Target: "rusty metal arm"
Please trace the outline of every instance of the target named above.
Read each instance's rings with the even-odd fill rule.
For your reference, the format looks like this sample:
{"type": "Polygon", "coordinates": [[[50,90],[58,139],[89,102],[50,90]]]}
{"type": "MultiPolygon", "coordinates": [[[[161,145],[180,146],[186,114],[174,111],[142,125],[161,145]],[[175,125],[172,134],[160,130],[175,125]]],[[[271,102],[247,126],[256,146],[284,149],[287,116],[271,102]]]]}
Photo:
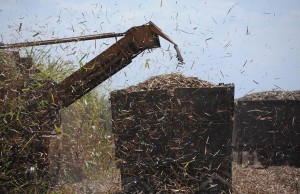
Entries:
{"type": "MultiPolygon", "coordinates": [[[[131,63],[132,59],[142,52],[146,50],[160,47],[159,38],[157,32],[153,32],[153,25],[151,23],[140,26],[134,27],[128,30],[125,34],[125,36],[120,39],[103,52],[79,69],[56,86],[54,94],[47,99],[51,99],[53,104],[57,105],[57,107],[67,107],[81,97],[93,89],[104,81],[131,63]]],[[[159,33],[160,36],[163,33],[159,33]]]]}
{"type": "MultiPolygon", "coordinates": [[[[0,42],[0,50],[2,49],[6,49],[19,48],[33,46],[39,46],[53,44],[57,44],[71,42],[85,41],[90,40],[101,39],[117,37],[124,36],[127,32],[123,33],[107,33],[90,35],[73,37],[56,39],[37,41],[25,42],[21,43],[7,44],[0,42]]],[[[183,63],[183,58],[176,43],[171,40],[166,34],[162,32],[163,31],[152,22],[150,21],[147,25],[149,26],[149,30],[150,30],[155,34],[160,36],[168,41],[173,44],[176,51],[178,60],[183,63]]]]}
{"type": "Polygon", "coordinates": [[[184,61],[179,49],[177,44],[173,41],[172,42],[171,38],[164,33],[163,33],[161,29],[154,24],[154,23],[150,21],[149,24],[151,31],[160,36],[168,41],[173,44],[177,54],[177,58],[182,64],[183,62],[184,61]]]}
{"type": "Polygon", "coordinates": [[[102,34],[98,34],[82,36],[73,37],[57,39],[48,40],[38,41],[27,42],[11,44],[6,44],[0,43],[0,49],[4,49],[19,48],[33,46],[39,46],[53,44],[57,44],[71,42],[85,41],[90,40],[101,39],[117,37],[123,36],[126,34],[124,33],[106,33],[102,34]]]}
{"type": "Polygon", "coordinates": [[[47,92],[41,95],[41,99],[36,99],[28,104],[34,109],[38,101],[45,100],[52,104],[52,108],[57,109],[68,106],[83,96],[90,91],[126,66],[131,63],[132,59],[145,50],[160,47],[159,36],[167,40],[173,44],[177,52],[177,56],[180,62],[184,62],[176,44],[153,23],[151,22],[144,25],[134,27],[123,33],[112,33],[96,35],[69,38],[52,40],[31,42],[7,45],[5,48],[12,48],[28,46],[33,46],[62,43],[67,42],[89,40],[100,38],[106,38],[119,36],[123,36],[107,49],[61,82],[52,86],[46,86],[42,89],[47,92]]]}

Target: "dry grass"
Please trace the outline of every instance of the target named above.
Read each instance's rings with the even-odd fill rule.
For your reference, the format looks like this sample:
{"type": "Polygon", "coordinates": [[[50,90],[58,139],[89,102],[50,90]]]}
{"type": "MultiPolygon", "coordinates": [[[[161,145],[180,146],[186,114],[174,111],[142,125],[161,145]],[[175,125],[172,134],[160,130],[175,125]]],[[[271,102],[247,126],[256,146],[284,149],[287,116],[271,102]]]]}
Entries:
{"type": "Polygon", "coordinates": [[[277,193],[280,194],[286,193],[293,194],[291,193],[300,194],[300,168],[297,168],[289,166],[272,166],[268,168],[264,169],[257,166],[244,166],[238,165],[234,163],[233,166],[233,185],[235,193],[239,193],[271,194],[277,193]]]}

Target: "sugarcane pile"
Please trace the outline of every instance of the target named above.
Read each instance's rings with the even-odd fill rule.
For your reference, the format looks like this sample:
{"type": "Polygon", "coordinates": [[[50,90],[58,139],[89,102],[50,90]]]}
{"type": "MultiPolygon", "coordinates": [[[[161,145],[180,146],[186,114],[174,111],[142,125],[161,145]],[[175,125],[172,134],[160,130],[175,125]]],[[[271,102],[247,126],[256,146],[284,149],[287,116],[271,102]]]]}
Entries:
{"type": "Polygon", "coordinates": [[[238,99],[240,101],[251,101],[268,100],[299,100],[300,98],[300,90],[296,90],[294,91],[272,91],[258,92],[246,95],[238,99]]]}
{"type": "Polygon", "coordinates": [[[233,100],[233,88],[220,86],[192,77],[188,77],[174,73],[150,78],[144,82],[126,89],[112,92],[111,97],[113,124],[113,131],[115,138],[117,164],[121,171],[122,183],[126,191],[134,193],[139,191],[159,193],[194,193],[200,190],[204,191],[219,192],[225,186],[225,190],[230,188],[230,178],[216,173],[220,169],[231,175],[229,154],[227,154],[225,147],[230,128],[230,120],[232,113],[232,104],[228,101],[233,100]],[[224,123],[226,125],[214,125],[214,122],[224,123]],[[212,137],[215,132],[219,136],[212,137]],[[132,182],[136,182],[134,186],[132,182]]]}
{"type": "Polygon", "coordinates": [[[186,77],[181,74],[177,73],[172,73],[170,74],[166,74],[158,76],[154,76],[135,86],[128,87],[126,90],[129,92],[139,91],[160,90],[165,90],[172,91],[176,88],[194,88],[211,87],[215,86],[214,84],[204,80],[201,80],[196,77],[186,77]]]}
{"type": "Polygon", "coordinates": [[[47,169],[48,163],[48,155],[49,138],[44,136],[50,134],[50,129],[52,129],[57,122],[57,114],[46,114],[47,107],[48,105],[46,101],[41,101],[35,109],[30,109],[30,102],[34,102],[37,97],[49,92],[44,86],[51,83],[46,79],[42,80],[36,77],[38,70],[32,67],[32,58],[21,58],[18,52],[8,51],[0,52],[0,104],[1,108],[0,113],[0,145],[1,149],[0,164],[0,192],[29,192],[33,191],[32,183],[32,179],[38,175],[41,179],[34,182],[45,185],[45,182],[39,182],[40,180],[44,181],[42,177],[47,174],[44,170],[47,169]]]}

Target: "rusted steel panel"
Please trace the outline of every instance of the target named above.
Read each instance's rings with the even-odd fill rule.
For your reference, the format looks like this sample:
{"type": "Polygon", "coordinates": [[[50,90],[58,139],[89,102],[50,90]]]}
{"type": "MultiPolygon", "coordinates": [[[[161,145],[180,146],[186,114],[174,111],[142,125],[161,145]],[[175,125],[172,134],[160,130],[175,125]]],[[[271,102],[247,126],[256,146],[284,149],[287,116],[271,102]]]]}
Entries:
{"type": "Polygon", "coordinates": [[[146,162],[157,163],[156,158],[167,158],[168,152],[167,143],[170,136],[169,118],[165,115],[169,113],[168,97],[165,91],[136,92],[128,93],[125,91],[117,91],[111,95],[113,124],[113,131],[116,137],[115,141],[116,147],[116,157],[119,159],[117,163],[121,166],[125,164],[132,163],[146,162]]]}
{"type": "Polygon", "coordinates": [[[175,90],[176,108],[181,117],[185,118],[190,120],[190,122],[196,121],[200,123],[230,123],[233,116],[233,91],[234,93],[233,87],[214,87],[212,88],[184,88],[175,90]]]}
{"type": "Polygon", "coordinates": [[[163,188],[175,188],[175,183],[181,182],[182,185],[191,189],[199,189],[205,187],[206,179],[205,175],[213,176],[218,176],[219,186],[226,190],[230,190],[231,184],[231,142],[234,90],[234,86],[222,86],[213,88],[177,88],[172,94],[164,90],[158,90],[139,92],[127,92],[123,90],[111,93],[111,100],[113,124],[113,131],[115,135],[116,143],[116,156],[118,160],[118,166],[121,170],[123,186],[128,185],[131,179],[137,179],[143,185],[147,185],[155,191],[171,192],[168,190],[163,190],[163,188]],[[188,172],[189,176],[185,176],[188,172]]]}
{"type": "Polygon", "coordinates": [[[300,100],[258,100],[256,101],[238,101],[236,104],[236,108],[234,122],[233,143],[239,155],[238,163],[241,163],[241,150],[248,150],[257,151],[259,160],[262,165],[267,167],[269,165],[285,165],[287,164],[300,167],[300,100]]]}
{"type": "Polygon", "coordinates": [[[295,145],[299,144],[300,140],[300,100],[275,100],[271,101],[237,101],[236,108],[234,124],[234,132],[236,136],[235,144],[246,145],[295,145]]]}

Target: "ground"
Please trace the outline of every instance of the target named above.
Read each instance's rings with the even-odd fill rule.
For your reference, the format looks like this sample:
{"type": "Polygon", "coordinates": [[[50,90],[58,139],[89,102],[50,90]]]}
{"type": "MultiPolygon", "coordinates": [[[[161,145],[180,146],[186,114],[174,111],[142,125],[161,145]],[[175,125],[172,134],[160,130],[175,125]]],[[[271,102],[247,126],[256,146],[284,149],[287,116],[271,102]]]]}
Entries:
{"type": "Polygon", "coordinates": [[[286,193],[293,194],[291,193],[300,194],[300,168],[297,168],[289,166],[272,166],[268,168],[262,168],[257,165],[252,166],[242,165],[233,164],[233,184],[235,193],[244,194],[242,193],[269,194],[273,193],[280,194],[286,193]]]}

